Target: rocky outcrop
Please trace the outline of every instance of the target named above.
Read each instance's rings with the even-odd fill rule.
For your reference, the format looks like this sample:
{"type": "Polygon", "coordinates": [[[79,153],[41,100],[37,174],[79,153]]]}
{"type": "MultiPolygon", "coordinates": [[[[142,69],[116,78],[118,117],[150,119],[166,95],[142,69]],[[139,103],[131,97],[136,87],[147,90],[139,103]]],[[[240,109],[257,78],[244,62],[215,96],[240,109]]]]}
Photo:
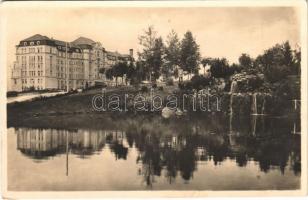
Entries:
{"type": "Polygon", "coordinates": [[[235,89],[237,90],[232,92],[236,92],[243,93],[246,92],[252,92],[262,90],[265,92],[264,83],[264,75],[262,74],[255,75],[251,74],[248,74],[244,72],[243,73],[235,74],[235,75],[231,77],[231,91],[235,89]],[[234,87],[236,84],[236,88],[234,87]]]}

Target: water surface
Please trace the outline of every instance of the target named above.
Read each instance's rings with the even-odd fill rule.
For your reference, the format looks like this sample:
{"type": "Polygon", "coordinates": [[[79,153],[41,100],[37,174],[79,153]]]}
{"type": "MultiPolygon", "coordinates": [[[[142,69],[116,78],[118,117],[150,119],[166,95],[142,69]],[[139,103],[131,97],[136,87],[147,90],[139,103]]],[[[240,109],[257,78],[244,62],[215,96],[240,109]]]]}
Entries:
{"type": "Polygon", "coordinates": [[[300,148],[300,123],[298,118],[273,118],[262,116],[255,116],[243,119],[236,119],[225,116],[193,117],[165,120],[158,116],[138,116],[117,119],[107,126],[102,125],[103,128],[86,128],[64,129],[58,128],[12,127],[8,129],[8,189],[14,191],[47,191],[70,190],[101,191],[106,190],[259,190],[267,189],[288,190],[300,188],[301,161],[300,148]]]}

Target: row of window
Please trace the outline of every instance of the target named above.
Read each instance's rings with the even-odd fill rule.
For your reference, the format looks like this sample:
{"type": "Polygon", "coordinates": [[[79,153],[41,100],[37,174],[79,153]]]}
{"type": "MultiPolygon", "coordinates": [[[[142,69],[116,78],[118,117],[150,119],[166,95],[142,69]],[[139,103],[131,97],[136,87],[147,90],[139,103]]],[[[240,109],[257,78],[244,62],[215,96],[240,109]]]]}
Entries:
{"type": "MultiPolygon", "coordinates": [[[[36,56],[29,56],[29,63],[35,63],[36,59],[35,60],[36,56]]],[[[42,63],[43,61],[43,56],[37,56],[37,61],[38,63],[42,63]]]]}
{"type": "Polygon", "coordinates": [[[29,53],[42,53],[43,52],[43,48],[41,47],[37,47],[39,48],[29,48],[29,53]]]}
{"type": "Polygon", "coordinates": [[[35,84],[35,82],[39,84],[44,82],[43,81],[41,78],[37,78],[39,79],[29,79],[29,83],[27,79],[22,79],[22,84],[29,84],[27,83],[31,84],[35,84]]]}
{"type": "MultiPolygon", "coordinates": [[[[33,42],[29,42],[30,45],[34,45],[36,43],[32,41],[33,42]]],[[[28,45],[28,42],[25,42],[23,43],[25,47],[26,46],[28,45]]],[[[40,45],[40,41],[38,41],[37,40],[36,45],[40,45]]]]}
{"type": "MultiPolygon", "coordinates": [[[[39,76],[43,76],[44,75],[42,70],[38,71],[29,71],[28,74],[30,76],[37,76],[35,75],[39,76]]],[[[21,74],[21,76],[27,76],[27,71],[22,71],[21,74]]]]}
{"type": "MultiPolygon", "coordinates": [[[[84,62],[80,61],[68,61],[69,65],[83,65],[84,62]]],[[[57,59],[57,64],[59,64],[64,65],[65,63],[65,61],[57,59]]]]}
{"type": "MultiPolygon", "coordinates": [[[[19,54],[21,53],[21,54],[25,54],[25,53],[43,53],[43,47],[30,47],[30,48],[27,48],[27,47],[21,47],[17,49],[17,52],[19,54]],[[27,52],[27,49],[29,50],[29,52],[27,52]]],[[[72,53],[68,53],[68,58],[79,58],[79,59],[82,59],[83,58],[82,52],[79,50],[78,49],[75,52],[72,53]]],[[[98,50],[97,53],[96,53],[93,56],[91,56],[91,59],[92,59],[94,60],[101,57],[103,58],[105,57],[103,56],[104,54],[103,53],[100,54],[98,50]]],[[[48,48],[48,47],[46,47],[46,52],[44,52],[44,53],[54,53],[55,54],[56,53],[56,49],[53,48],[51,47],[48,48]]],[[[66,52],[61,52],[61,51],[58,51],[58,56],[60,56],[60,57],[66,57],[66,52]]],[[[58,46],[58,49],[61,49],[61,48],[65,50],[65,47],[60,47],[60,46],[58,46]]],[[[112,60],[116,60],[116,57],[112,56],[113,58],[111,58],[112,60]]],[[[111,56],[108,56],[108,58],[111,56]]]]}
{"type": "Polygon", "coordinates": [[[39,46],[41,47],[21,47],[17,48],[17,54],[33,53],[46,53],[55,54],[57,53],[57,49],[52,47],[45,46],[45,52],[42,50],[44,50],[43,46],[39,46]],[[27,48],[30,51],[28,52],[27,53],[27,48]]]}

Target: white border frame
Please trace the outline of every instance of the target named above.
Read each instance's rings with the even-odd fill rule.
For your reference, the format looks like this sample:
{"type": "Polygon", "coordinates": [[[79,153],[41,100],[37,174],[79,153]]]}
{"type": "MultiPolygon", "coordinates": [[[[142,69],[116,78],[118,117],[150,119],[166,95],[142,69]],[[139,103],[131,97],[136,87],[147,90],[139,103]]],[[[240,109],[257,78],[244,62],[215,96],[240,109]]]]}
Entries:
{"type": "Polygon", "coordinates": [[[1,118],[2,168],[2,192],[3,198],[41,198],[45,197],[52,198],[71,198],[76,197],[80,198],[115,197],[136,197],[140,198],[151,197],[195,197],[238,196],[257,196],[261,197],[270,196],[300,196],[307,195],[307,107],[307,3],[303,0],[270,0],[266,1],[262,0],[257,0],[253,1],[249,0],[226,1],[218,0],[216,1],[140,1],[91,2],[87,1],[73,2],[52,2],[48,1],[44,2],[39,1],[31,2],[2,2],[0,9],[0,43],[0,72],[1,76],[0,83],[2,87],[0,88],[1,98],[0,100],[1,104],[0,110],[1,118]],[[96,192],[88,191],[68,192],[15,192],[7,190],[7,138],[6,93],[6,77],[7,63],[6,62],[7,52],[5,31],[6,27],[6,8],[15,7],[34,7],[32,5],[52,8],[57,7],[71,8],[82,7],[173,7],[240,7],[267,7],[271,6],[276,7],[292,6],[300,7],[301,13],[301,50],[302,54],[301,73],[301,156],[302,160],[301,163],[302,167],[301,174],[301,189],[297,190],[271,191],[272,190],[246,191],[170,191],[108,191],[96,192]]]}

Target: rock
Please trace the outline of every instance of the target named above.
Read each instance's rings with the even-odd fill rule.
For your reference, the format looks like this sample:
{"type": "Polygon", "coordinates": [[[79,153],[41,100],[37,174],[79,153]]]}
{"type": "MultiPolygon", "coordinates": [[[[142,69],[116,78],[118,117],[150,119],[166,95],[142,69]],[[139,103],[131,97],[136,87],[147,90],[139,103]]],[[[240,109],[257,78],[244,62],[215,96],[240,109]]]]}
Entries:
{"type": "Polygon", "coordinates": [[[175,113],[177,116],[182,116],[184,114],[183,111],[178,108],[177,109],[175,113]]]}
{"type": "Polygon", "coordinates": [[[231,81],[231,82],[235,83],[236,81],[237,85],[238,92],[252,92],[257,90],[263,86],[264,84],[264,75],[262,74],[254,75],[252,74],[240,73],[232,76],[231,81]]]}
{"type": "Polygon", "coordinates": [[[165,118],[169,118],[175,114],[175,111],[167,107],[164,107],[162,110],[162,117],[165,118]]]}

